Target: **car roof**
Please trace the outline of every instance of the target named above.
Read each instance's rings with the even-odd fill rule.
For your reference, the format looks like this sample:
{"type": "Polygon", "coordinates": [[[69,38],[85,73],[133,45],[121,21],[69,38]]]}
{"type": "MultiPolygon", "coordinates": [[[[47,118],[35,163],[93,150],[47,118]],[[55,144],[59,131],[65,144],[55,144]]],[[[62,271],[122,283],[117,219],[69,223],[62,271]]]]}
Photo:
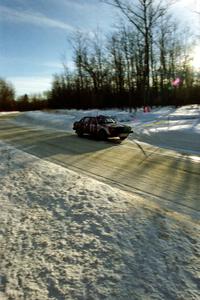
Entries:
{"type": "Polygon", "coordinates": [[[84,116],[82,119],[82,120],[87,118],[92,119],[97,119],[95,118],[99,119],[102,119],[111,118],[113,117],[102,115],[98,115],[96,116],[84,116]]]}
{"type": "Polygon", "coordinates": [[[86,118],[107,118],[109,116],[100,115],[96,115],[98,116],[84,116],[83,119],[86,118]]]}

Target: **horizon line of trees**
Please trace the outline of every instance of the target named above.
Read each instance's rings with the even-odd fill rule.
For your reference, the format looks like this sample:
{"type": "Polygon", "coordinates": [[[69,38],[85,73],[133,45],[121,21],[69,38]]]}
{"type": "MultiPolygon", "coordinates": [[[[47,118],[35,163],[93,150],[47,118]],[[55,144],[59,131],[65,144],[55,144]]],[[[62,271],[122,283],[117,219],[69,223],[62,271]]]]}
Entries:
{"type": "Polygon", "coordinates": [[[15,90],[12,84],[6,80],[2,78],[0,78],[0,111],[20,111],[39,110],[48,108],[48,104],[47,95],[49,92],[45,93],[45,95],[31,95],[31,96],[26,94],[18,97],[15,96],[15,90]]]}
{"type": "Polygon", "coordinates": [[[169,1],[157,0],[135,0],[133,4],[126,0],[103,0],[118,9],[124,17],[110,34],[103,36],[100,31],[87,35],[82,32],[78,32],[72,37],[71,41],[73,52],[74,69],[70,70],[64,63],[64,73],[54,75],[51,90],[47,92],[45,98],[24,96],[15,99],[11,86],[7,84],[10,95],[10,101],[3,91],[2,85],[5,91],[5,81],[0,79],[0,110],[5,109],[13,110],[14,106],[17,110],[28,110],[50,108],[74,108],[79,109],[117,107],[121,108],[129,107],[130,109],[148,105],[152,106],[181,105],[200,103],[200,73],[192,68],[190,53],[194,44],[188,27],[181,29],[178,23],[167,13],[170,6],[169,1]]]}
{"type": "Polygon", "coordinates": [[[64,107],[69,108],[114,107],[128,107],[132,108],[148,105],[181,105],[193,103],[200,103],[200,78],[198,73],[192,68],[190,53],[194,44],[191,38],[191,34],[188,28],[181,29],[178,24],[168,13],[171,1],[155,0],[137,0],[133,1],[121,0],[102,0],[118,9],[124,17],[123,21],[121,20],[113,32],[105,37],[99,31],[89,36],[81,32],[77,32],[72,38],[73,54],[73,60],[76,68],[71,72],[66,65],[64,73],[54,76],[49,102],[51,108],[60,108],[64,107]],[[178,78],[178,85],[172,84],[178,78]]]}

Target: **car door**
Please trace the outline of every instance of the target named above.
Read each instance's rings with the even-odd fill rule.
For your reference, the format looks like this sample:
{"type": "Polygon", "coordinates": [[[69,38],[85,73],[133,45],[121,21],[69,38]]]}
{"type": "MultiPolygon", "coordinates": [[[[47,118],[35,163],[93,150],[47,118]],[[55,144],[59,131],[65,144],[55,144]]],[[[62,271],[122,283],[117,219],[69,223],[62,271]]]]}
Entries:
{"type": "Polygon", "coordinates": [[[87,116],[84,120],[84,133],[85,133],[89,134],[90,132],[90,118],[88,117],[87,116]]]}
{"type": "Polygon", "coordinates": [[[95,117],[92,117],[90,121],[90,133],[94,135],[96,135],[97,131],[97,121],[95,117]]]}

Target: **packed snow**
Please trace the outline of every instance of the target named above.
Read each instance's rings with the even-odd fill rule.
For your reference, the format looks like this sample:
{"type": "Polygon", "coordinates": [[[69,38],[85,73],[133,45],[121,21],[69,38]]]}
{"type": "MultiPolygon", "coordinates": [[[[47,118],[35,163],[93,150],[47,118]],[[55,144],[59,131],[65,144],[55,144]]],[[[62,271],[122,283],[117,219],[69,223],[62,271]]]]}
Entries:
{"type": "Polygon", "coordinates": [[[168,148],[187,153],[200,154],[200,105],[192,105],[176,108],[172,107],[154,108],[148,112],[144,112],[141,108],[133,112],[125,111],[115,109],[111,110],[89,110],[85,111],[81,110],[57,110],[46,112],[39,111],[33,112],[27,112],[20,115],[14,121],[21,125],[26,124],[36,126],[45,127],[72,132],[73,130],[73,123],[85,116],[94,116],[102,114],[110,116],[122,123],[129,125],[133,128],[133,133],[129,137],[130,140],[136,139],[145,142],[158,146],[168,148]]]}
{"type": "Polygon", "coordinates": [[[42,160],[4,144],[0,142],[0,183],[1,197],[0,208],[1,212],[0,225],[0,300],[15,300],[41,300],[50,299],[54,300],[95,299],[142,299],[200,299],[200,277],[199,268],[200,246],[200,226],[188,217],[177,213],[164,210],[153,204],[148,203],[139,197],[109,186],[56,165],[42,160]]]}
{"type": "MultiPolygon", "coordinates": [[[[71,300],[126,299],[137,300],[200,299],[200,224],[190,216],[169,210],[149,201],[141,196],[128,193],[33,156],[0,142],[0,188],[1,194],[0,211],[0,300],[71,300]]],[[[46,127],[56,130],[72,131],[72,123],[85,115],[107,114],[126,124],[131,124],[134,131],[129,140],[136,138],[150,143],[193,153],[197,159],[200,152],[200,106],[194,105],[176,109],[171,107],[153,109],[148,114],[140,110],[133,112],[114,110],[99,111],[95,110],[87,111],[67,110],[48,112],[29,112],[17,115],[14,122],[23,125],[46,127]]]]}

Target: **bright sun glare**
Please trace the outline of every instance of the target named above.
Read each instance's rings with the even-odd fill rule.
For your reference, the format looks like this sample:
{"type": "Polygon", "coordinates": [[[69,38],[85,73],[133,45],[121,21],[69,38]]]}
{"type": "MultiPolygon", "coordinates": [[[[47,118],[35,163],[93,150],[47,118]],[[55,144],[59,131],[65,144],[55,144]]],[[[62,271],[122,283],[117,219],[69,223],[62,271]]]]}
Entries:
{"type": "Polygon", "coordinates": [[[199,70],[200,68],[200,46],[196,46],[194,49],[192,56],[193,58],[192,63],[192,67],[193,65],[194,69],[199,70]]]}

